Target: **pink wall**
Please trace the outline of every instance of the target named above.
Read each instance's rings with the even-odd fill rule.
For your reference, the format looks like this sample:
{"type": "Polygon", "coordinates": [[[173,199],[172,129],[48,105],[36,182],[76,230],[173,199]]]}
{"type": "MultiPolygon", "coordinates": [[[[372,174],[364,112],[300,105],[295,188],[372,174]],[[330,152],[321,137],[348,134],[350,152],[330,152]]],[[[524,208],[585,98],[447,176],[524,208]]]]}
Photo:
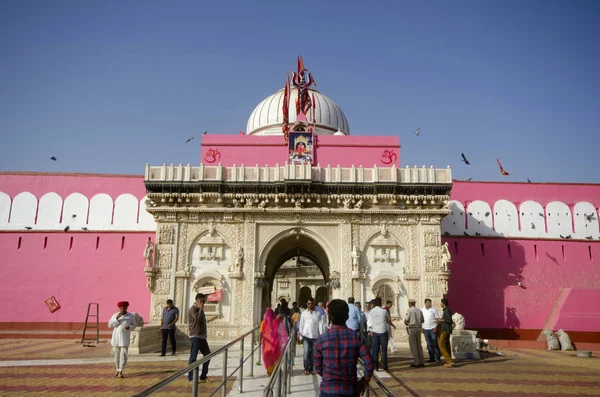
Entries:
{"type": "Polygon", "coordinates": [[[143,252],[148,237],[155,238],[153,233],[0,233],[0,248],[2,275],[0,279],[0,301],[8,303],[8,307],[0,312],[0,322],[84,322],[88,303],[95,302],[100,304],[100,322],[107,322],[116,309],[116,302],[127,299],[130,303],[130,311],[139,313],[145,320],[149,320],[150,294],[146,288],[143,252]],[[43,302],[54,295],[62,308],[51,314],[43,302]],[[99,236],[98,250],[96,245],[99,236]]]}
{"type": "MultiPolygon", "coordinates": [[[[443,237],[449,245],[452,258],[448,297],[451,309],[465,316],[468,328],[563,329],[573,331],[597,332],[600,328],[600,280],[598,264],[600,257],[600,244],[599,240],[579,241],[540,239],[521,239],[458,237],[443,237]],[[516,285],[522,281],[522,288],[516,285]]],[[[580,201],[589,201],[597,207],[600,202],[600,185],[466,182],[455,181],[450,198],[464,204],[476,200],[483,200],[493,205],[497,200],[506,199],[517,204],[527,200],[533,200],[545,205],[552,201],[561,201],[571,206],[580,201]]]]}
{"type": "Polygon", "coordinates": [[[448,297],[451,309],[464,315],[468,328],[507,328],[536,329],[549,328],[591,332],[600,330],[600,280],[597,263],[600,258],[600,243],[541,240],[509,240],[493,238],[457,238],[443,238],[448,243],[452,257],[448,297]],[[522,282],[522,287],[517,286],[517,282],[522,282]]]}
{"type": "Polygon", "coordinates": [[[146,193],[142,175],[116,175],[94,174],[73,174],[31,173],[0,172],[0,190],[13,198],[18,194],[24,192],[29,192],[35,195],[38,199],[47,193],[54,192],[64,198],[70,194],[76,192],[80,193],[89,198],[100,193],[108,194],[114,199],[124,193],[129,193],[135,196],[138,200],[143,198],[146,193]]]}
{"type": "Polygon", "coordinates": [[[491,205],[498,200],[503,199],[513,202],[518,208],[518,204],[528,200],[536,201],[543,206],[547,205],[550,201],[561,201],[571,206],[578,202],[585,201],[595,203],[597,209],[600,202],[600,184],[579,184],[557,183],[525,183],[483,182],[468,182],[454,180],[451,195],[452,200],[460,201],[464,205],[468,202],[476,200],[486,201],[491,205]]]}
{"type": "MultiPolygon", "coordinates": [[[[371,167],[375,164],[379,167],[391,167],[394,163],[398,168],[400,164],[400,143],[398,137],[339,136],[333,136],[319,135],[315,151],[315,158],[314,165],[319,164],[324,167],[328,165],[345,167],[356,166],[371,167]],[[384,154],[386,150],[393,153],[391,160],[384,154]]],[[[287,149],[283,136],[212,135],[204,135],[202,141],[201,162],[207,165],[216,165],[220,163],[224,166],[242,165],[253,166],[257,164],[261,166],[268,165],[273,166],[277,164],[282,165],[288,160],[287,149]],[[214,156],[215,151],[219,151],[219,156],[214,156]]]]}

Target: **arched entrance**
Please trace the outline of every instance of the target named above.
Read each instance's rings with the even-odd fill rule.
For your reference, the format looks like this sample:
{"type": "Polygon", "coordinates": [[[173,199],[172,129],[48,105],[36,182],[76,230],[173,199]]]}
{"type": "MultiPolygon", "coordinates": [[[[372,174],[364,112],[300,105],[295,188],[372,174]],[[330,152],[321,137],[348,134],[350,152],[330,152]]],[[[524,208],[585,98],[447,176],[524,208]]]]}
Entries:
{"type": "Polygon", "coordinates": [[[306,307],[306,303],[308,299],[312,297],[312,293],[311,289],[307,286],[303,286],[302,288],[301,286],[298,296],[298,300],[297,300],[299,307],[304,308],[306,307]]]}
{"type": "Polygon", "coordinates": [[[328,290],[326,287],[322,286],[322,287],[317,288],[315,299],[317,303],[320,302],[326,303],[329,299],[328,298],[328,290]]]}
{"type": "Polygon", "coordinates": [[[290,303],[296,301],[300,306],[304,306],[309,296],[314,298],[317,290],[321,287],[321,294],[328,297],[328,290],[324,287],[329,278],[330,259],[325,248],[318,242],[319,238],[309,230],[294,228],[282,232],[269,242],[260,256],[260,264],[263,271],[265,283],[261,285],[262,291],[257,296],[260,300],[256,313],[262,313],[267,304],[277,305],[277,297],[288,296],[290,303]]]}

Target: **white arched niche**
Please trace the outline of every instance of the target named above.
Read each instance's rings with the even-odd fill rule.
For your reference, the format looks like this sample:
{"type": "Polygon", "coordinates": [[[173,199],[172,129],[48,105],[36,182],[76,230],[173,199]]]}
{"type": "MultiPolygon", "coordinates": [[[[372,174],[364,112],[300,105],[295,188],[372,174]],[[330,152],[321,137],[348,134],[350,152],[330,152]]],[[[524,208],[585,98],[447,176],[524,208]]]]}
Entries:
{"type": "Polygon", "coordinates": [[[520,213],[521,231],[521,237],[544,237],[546,234],[546,222],[545,211],[540,203],[533,201],[526,201],[521,204],[519,209],[520,213]]]}
{"type": "Polygon", "coordinates": [[[136,197],[131,194],[127,193],[118,196],[115,201],[113,221],[113,229],[120,230],[136,230],[137,228],[138,211],[139,203],[136,197]]]}
{"type": "Polygon", "coordinates": [[[571,211],[567,204],[559,201],[554,201],[547,204],[546,209],[546,220],[548,227],[548,236],[552,238],[564,238],[573,234],[572,223],[572,216],[571,211]]]}
{"type": "Polygon", "coordinates": [[[36,218],[38,201],[36,197],[30,192],[21,192],[13,199],[10,218],[10,229],[21,229],[27,227],[34,227],[36,218]]]}
{"type": "Polygon", "coordinates": [[[108,230],[112,229],[113,205],[113,200],[109,195],[102,193],[93,196],[90,202],[89,220],[88,223],[90,229],[97,230],[108,230]]]}
{"type": "Polygon", "coordinates": [[[201,291],[201,288],[211,286],[216,290],[222,290],[222,299],[218,302],[207,302],[205,306],[205,312],[208,320],[209,319],[217,317],[222,318],[231,323],[231,304],[232,298],[230,292],[232,287],[226,278],[219,272],[213,269],[207,269],[199,272],[197,276],[191,281],[190,288],[191,293],[189,298],[188,307],[194,304],[196,294],[201,291]]]}
{"type": "Polygon", "coordinates": [[[574,207],[574,215],[575,237],[582,239],[591,237],[594,238],[600,237],[598,214],[594,205],[588,202],[577,202],[574,207]]]}
{"type": "Polygon", "coordinates": [[[442,235],[462,235],[465,231],[465,211],[463,205],[458,201],[452,200],[450,203],[450,213],[443,218],[442,223],[442,235]]]}
{"type": "Polygon", "coordinates": [[[36,229],[49,230],[56,230],[60,229],[60,220],[62,212],[63,202],[62,198],[56,192],[48,192],[40,198],[38,209],[38,213],[36,225],[36,229]]]}
{"type": "Polygon", "coordinates": [[[147,208],[146,203],[148,199],[146,195],[142,200],[141,199],[139,204],[138,227],[139,230],[148,231],[156,231],[156,222],[153,215],[149,213],[146,209],[147,208]]]}
{"type": "Polygon", "coordinates": [[[11,200],[9,195],[3,192],[0,192],[0,228],[2,229],[7,228],[9,220],[10,214],[11,204],[11,200]]]}
{"type": "Polygon", "coordinates": [[[496,234],[493,230],[492,215],[492,211],[488,203],[480,200],[475,200],[468,205],[467,210],[467,233],[471,236],[492,236],[496,234]]]}
{"type": "Polygon", "coordinates": [[[494,205],[494,217],[493,221],[494,225],[494,229],[496,233],[502,236],[519,236],[518,217],[517,207],[511,202],[503,199],[497,201],[494,205]]]}
{"type": "Polygon", "coordinates": [[[382,307],[386,305],[386,300],[390,300],[393,302],[390,311],[391,316],[394,318],[400,317],[401,310],[406,309],[401,306],[401,302],[402,290],[400,284],[400,277],[393,272],[389,271],[378,271],[371,281],[371,292],[373,297],[379,296],[383,290],[386,295],[382,300],[382,307]],[[386,296],[389,293],[391,297],[386,296]]]}
{"type": "Polygon", "coordinates": [[[63,204],[62,219],[60,227],[64,229],[67,225],[71,229],[80,229],[86,226],[89,206],[88,198],[82,194],[77,192],[71,194],[65,199],[63,204]]]}

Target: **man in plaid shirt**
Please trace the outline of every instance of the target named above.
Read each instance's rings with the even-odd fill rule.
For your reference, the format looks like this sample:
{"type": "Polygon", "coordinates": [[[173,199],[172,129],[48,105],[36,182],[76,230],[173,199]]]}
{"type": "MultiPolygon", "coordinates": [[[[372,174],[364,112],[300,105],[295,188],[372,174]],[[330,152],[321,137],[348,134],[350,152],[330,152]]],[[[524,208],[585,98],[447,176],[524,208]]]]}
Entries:
{"type": "Polygon", "coordinates": [[[316,371],[322,378],[320,389],[320,397],[355,396],[362,395],[366,389],[374,371],[374,365],[365,340],[360,334],[348,328],[346,324],[349,314],[349,308],[347,303],[339,299],[335,299],[330,302],[328,306],[329,319],[332,325],[330,330],[320,335],[316,344],[315,363],[316,371]],[[357,362],[359,357],[364,361],[364,377],[358,382],[357,377],[357,362]]]}

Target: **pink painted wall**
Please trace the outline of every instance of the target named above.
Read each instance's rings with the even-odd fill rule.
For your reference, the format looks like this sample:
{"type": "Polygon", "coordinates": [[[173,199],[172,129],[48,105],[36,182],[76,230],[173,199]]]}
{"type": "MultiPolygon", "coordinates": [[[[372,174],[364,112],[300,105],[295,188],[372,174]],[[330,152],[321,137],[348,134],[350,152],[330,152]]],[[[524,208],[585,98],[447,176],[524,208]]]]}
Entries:
{"type": "MultiPolygon", "coordinates": [[[[579,241],[540,239],[515,239],[447,236],[442,239],[449,244],[452,258],[448,297],[451,309],[466,316],[467,328],[563,329],[573,331],[597,332],[600,328],[600,244],[599,240],[579,241]],[[522,288],[516,285],[522,281],[522,288]]],[[[580,201],[589,201],[597,206],[600,201],[600,185],[505,183],[454,182],[451,199],[465,203],[476,200],[482,200],[492,204],[501,198],[517,203],[532,199],[544,205],[552,201],[561,201],[571,206],[580,201]]]]}
{"type": "Polygon", "coordinates": [[[135,196],[138,200],[143,198],[146,193],[142,175],[119,175],[97,174],[77,174],[33,173],[25,172],[21,173],[9,172],[0,172],[0,190],[13,198],[18,194],[27,191],[35,195],[38,199],[47,193],[54,192],[64,198],[70,194],[76,192],[80,193],[89,198],[100,193],[105,193],[116,199],[120,194],[129,193],[135,196]]]}
{"type": "Polygon", "coordinates": [[[155,238],[153,233],[58,233],[0,233],[0,253],[2,273],[0,280],[0,301],[8,303],[7,310],[0,311],[0,322],[84,322],[88,303],[95,302],[100,303],[100,322],[107,322],[116,309],[116,302],[127,299],[130,303],[130,311],[139,313],[145,320],[149,320],[150,294],[146,288],[143,252],[148,237],[155,238]],[[54,295],[61,306],[60,310],[50,314],[43,301],[54,295]],[[46,248],[43,243],[47,237],[46,248]],[[99,236],[98,250],[96,245],[99,236]]]}
{"type": "Polygon", "coordinates": [[[561,201],[571,206],[578,202],[585,201],[595,203],[597,208],[600,203],[600,184],[579,184],[557,183],[518,183],[488,182],[467,182],[454,180],[451,195],[452,200],[460,201],[464,205],[468,202],[476,200],[486,201],[491,205],[500,199],[504,199],[513,202],[518,208],[518,204],[528,200],[539,202],[542,206],[546,206],[550,201],[561,201]]]}
{"type": "MultiPolygon", "coordinates": [[[[400,143],[398,137],[339,136],[333,136],[319,135],[315,151],[315,158],[314,165],[319,164],[324,167],[328,165],[347,167],[356,166],[371,167],[375,164],[379,167],[391,167],[394,163],[398,168],[400,164],[400,143]],[[392,162],[383,154],[386,150],[393,151],[392,162]]],[[[216,165],[220,163],[224,166],[243,165],[250,166],[261,165],[283,165],[288,159],[287,155],[288,151],[283,136],[212,135],[203,135],[202,141],[201,162],[207,165],[216,165]],[[217,150],[221,156],[215,157],[210,154],[217,150]]]]}

